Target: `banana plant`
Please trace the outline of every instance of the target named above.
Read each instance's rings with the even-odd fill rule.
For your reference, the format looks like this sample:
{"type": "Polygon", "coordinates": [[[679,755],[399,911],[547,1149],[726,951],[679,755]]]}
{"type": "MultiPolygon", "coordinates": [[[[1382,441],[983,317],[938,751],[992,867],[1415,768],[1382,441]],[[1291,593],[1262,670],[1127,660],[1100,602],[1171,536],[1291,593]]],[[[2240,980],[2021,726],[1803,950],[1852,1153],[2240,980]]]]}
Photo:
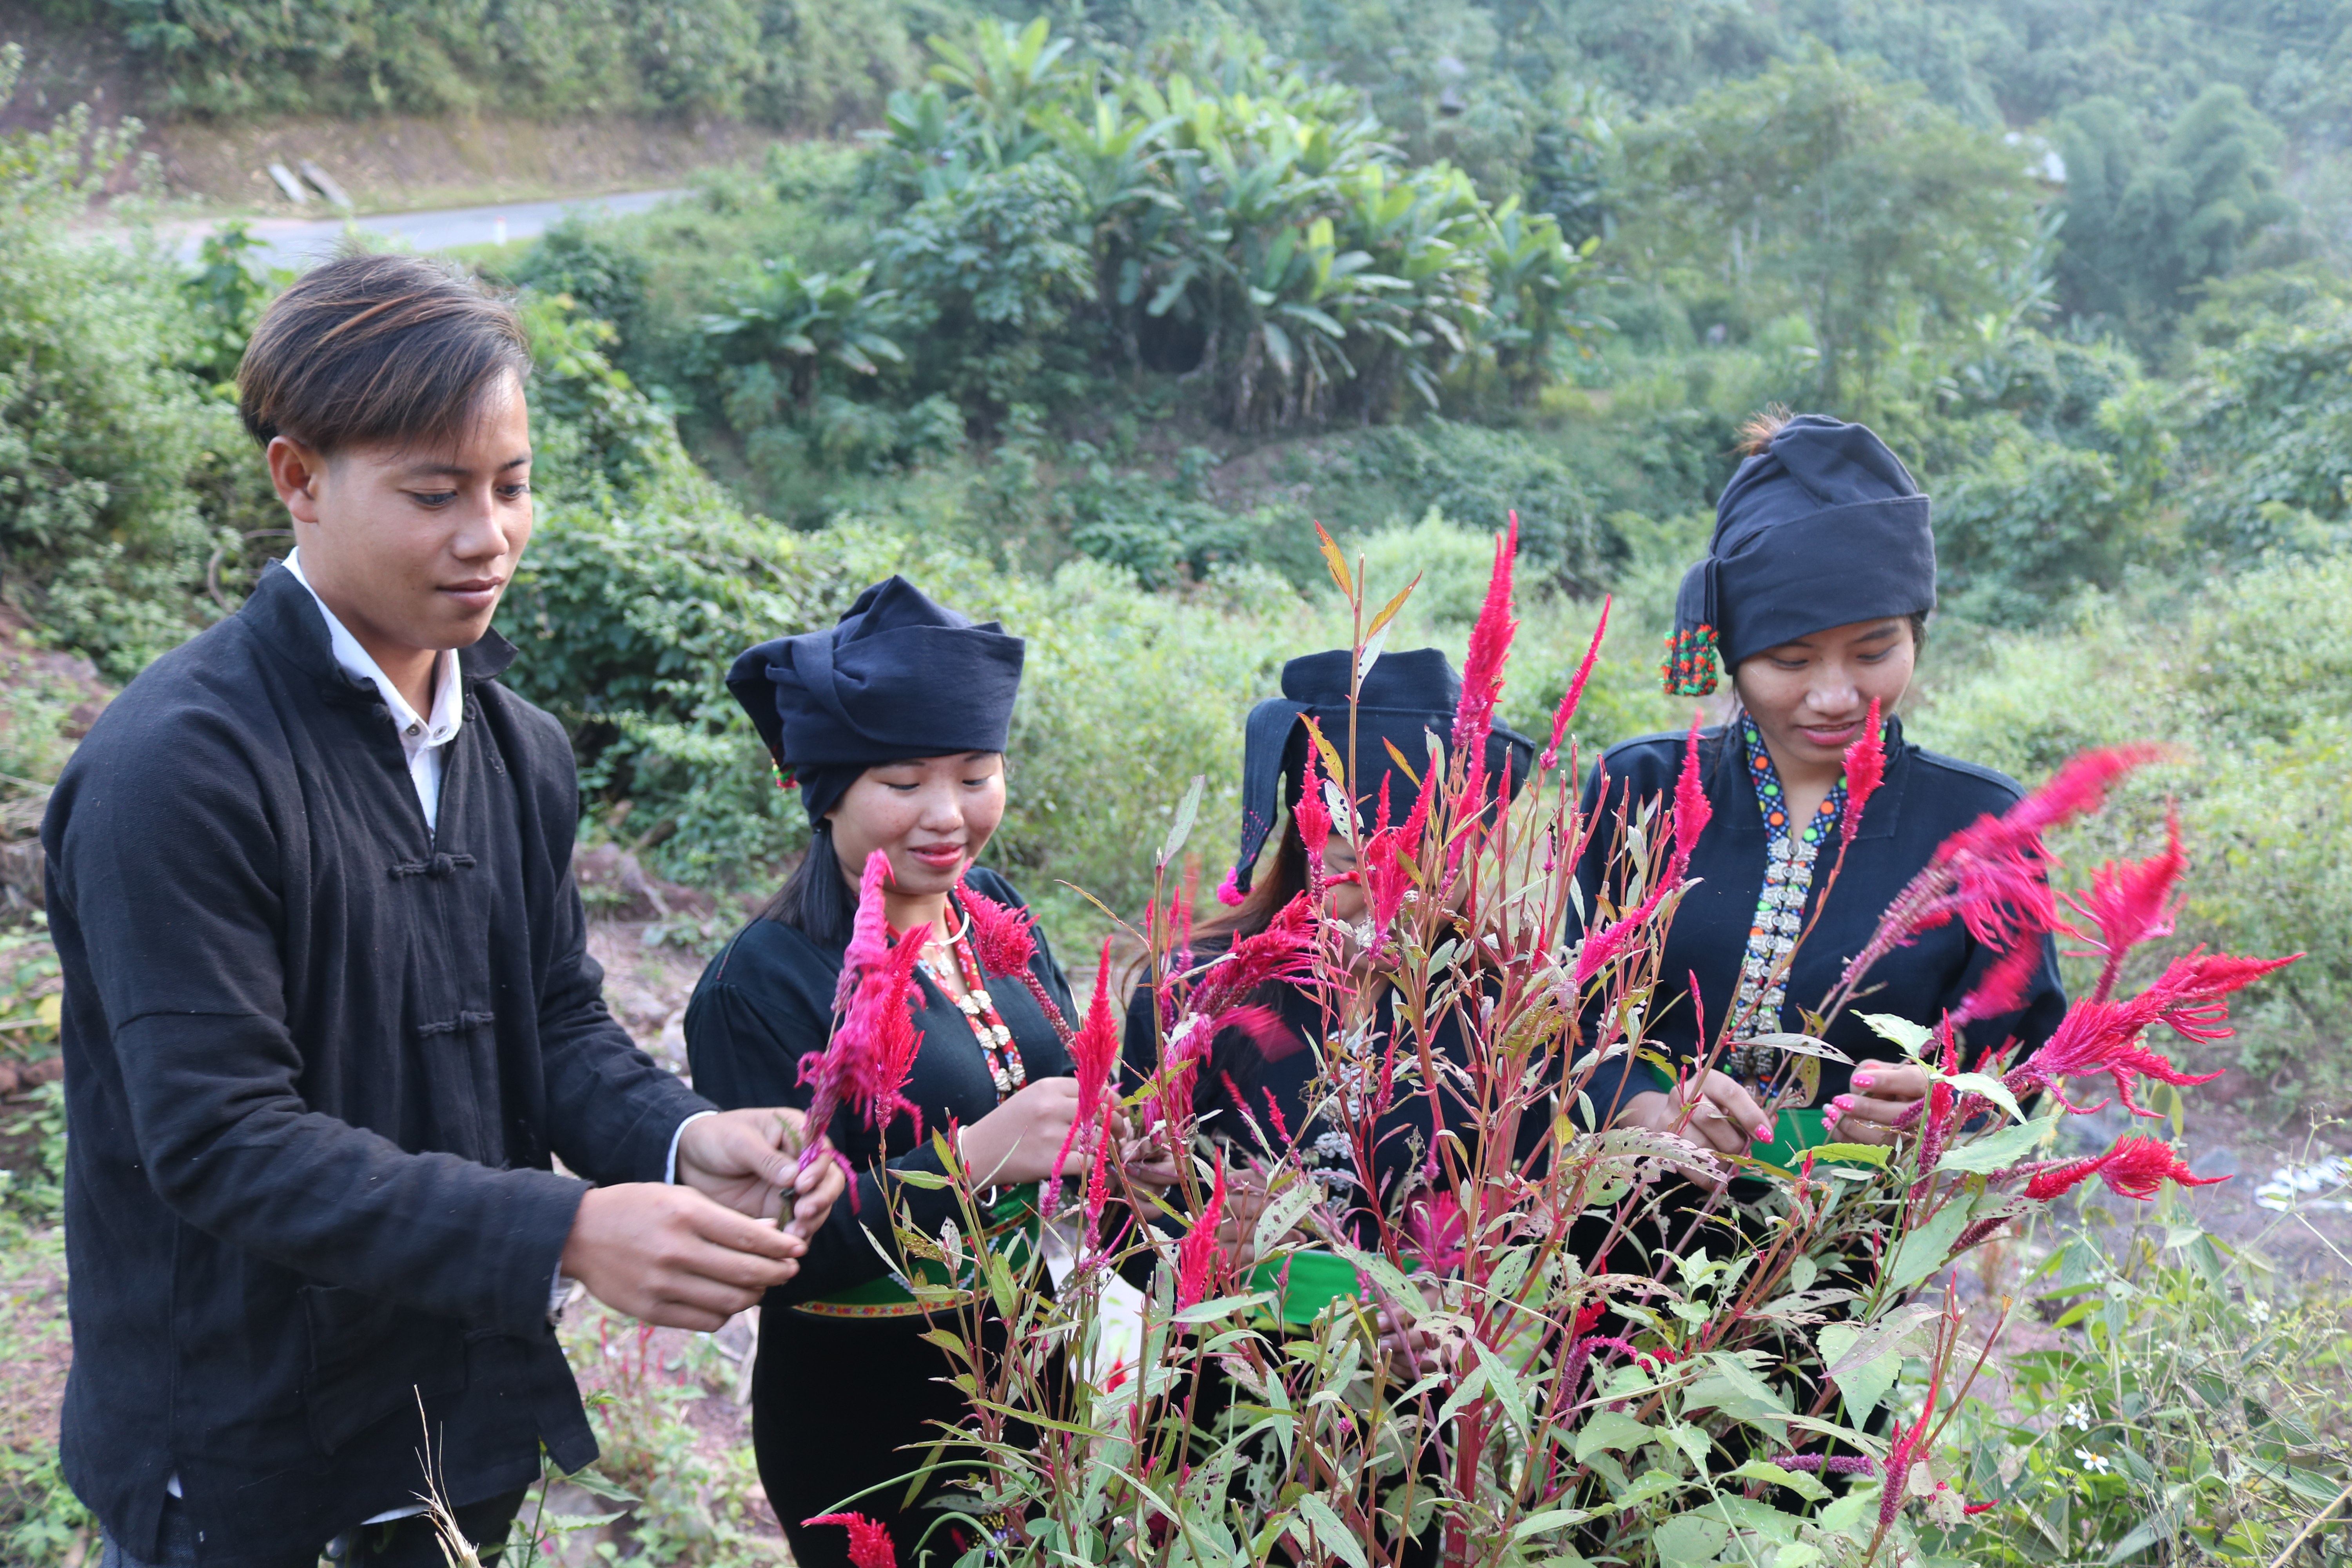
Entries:
{"type": "Polygon", "coordinates": [[[839,274],[803,271],[794,258],[783,257],[764,262],[761,279],[740,293],[731,310],[701,318],[702,336],[738,362],[785,367],[792,401],[803,413],[815,405],[821,366],[828,361],[864,377],[879,374],[880,363],[903,363],[905,353],[887,332],[897,318],[896,290],[871,289],[872,263],[839,274]]]}
{"type": "Polygon", "coordinates": [[[1556,346],[1563,341],[1582,342],[1608,323],[1574,309],[1574,290],[1600,241],[1596,235],[1579,246],[1569,245],[1557,220],[1549,214],[1527,214],[1513,196],[1486,218],[1479,250],[1486,279],[1487,298],[1483,342],[1516,400],[1526,401],[1543,382],[1556,346]]]}
{"type": "Polygon", "coordinates": [[[1047,18],[1039,16],[1022,28],[1004,22],[985,23],[974,30],[970,47],[935,36],[928,41],[938,60],[929,70],[932,80],[969,99],[990,165],[999,167],[1027,161],[1049,143],[1037,118],[1056,104],[1074,84],[1075,71],[1061,63],[1073,40],[1052,37],[1047,18]]]}

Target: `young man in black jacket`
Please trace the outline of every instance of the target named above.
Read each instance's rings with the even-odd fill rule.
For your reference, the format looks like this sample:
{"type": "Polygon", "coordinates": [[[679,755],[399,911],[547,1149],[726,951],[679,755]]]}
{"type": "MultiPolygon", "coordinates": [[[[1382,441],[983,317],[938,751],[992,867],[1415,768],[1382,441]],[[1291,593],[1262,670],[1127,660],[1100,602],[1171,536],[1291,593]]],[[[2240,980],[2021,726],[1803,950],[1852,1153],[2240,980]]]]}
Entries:
{"type": "Polygon", "coordinates": [[[799,1170],[797,1111],[717,1112],[635,1048],[604,1007],[570,868],[578,787],[563,730],[496,681],[514,650],[488,628],[532,528],[525,345],[512,310],[443,268],[414,258],[352,257],[316,268],[271,306],[240,370],[241,410],[291,518],[297,550],[267,571],[244,609],[143,671],[98,721],[58,784],[45,826],[50,918],[62,964],[69,1140],[66,1215],[75,1357],[62,1423],[65,1474],[104,1524],[107,1563],[310,1568],[329,1546],[347,1563],[441,1563],[419,1503],[430,1473],[469,1536],[498,1542],[546,1455],[569,1471],[596,1451],[551,1321],[569,1280],[635,1317],[707,1331],[788,1278],[841,1186],[829,1161],[799,1170]]]}

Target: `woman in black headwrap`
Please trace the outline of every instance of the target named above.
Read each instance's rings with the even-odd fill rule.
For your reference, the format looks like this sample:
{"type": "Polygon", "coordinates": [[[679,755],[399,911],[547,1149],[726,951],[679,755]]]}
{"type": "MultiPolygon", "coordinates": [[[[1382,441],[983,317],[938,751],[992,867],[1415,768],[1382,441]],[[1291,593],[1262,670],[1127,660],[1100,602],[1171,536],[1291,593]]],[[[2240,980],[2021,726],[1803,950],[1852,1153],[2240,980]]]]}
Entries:
{"type": "MultiPolygon", "coordinates": [[[[1643,1035],[1668,1056],[1696,1064],[1727,1019],[1732,1045],[1717,1069],[1670,1086],[1622,1056],[1601,1065],[1586,1088],[1601,1122],[1684,1129],[1687,1137],[1727,1152],[1753,1150],[1787,1164],[1801,1145],[1825,1140],[1883,1144],[1927,1088],[1924,1071],[1898,1061],[1852,1008],[1838,1015],[1826,1038],[1855,1064],[1825,1061],[1811,1106],[1768,1111],[1790,1058],[1751,1037],[1805,1029],[1799,1009],[1822,1005],[1889,903],[1950,834],[2021,799],[2021,788],[2005,775],[1907,743],[1894,711],[1908,687],[1937,587],[1929,503],[1902,463],[1868,428],[1820,416],[1771,416],[1750,425],[1747,458],[1721,495],[1708,553],[1683,580],[1664,677],[1669,692],[1699,697],[1717,689],[1717,660],[1729,671],[1738,700],[1729,722],[1701,731],[1700,765],[1712,816],[1688,868],[1696,884],[1676,909],[1643,1035]],[[1863,733],[1874,701],[1884,716],[1884,782],[1869,796],[1828,905],[1820,904],[1846,810],[1845,752],[1863,733]]],[[[1957,1007],[2000,955],[1956,921],[1921,933],[1875,963],[1863,1009],[1931,1024],[1957,1007]]],[[[1612,748],[1584,792],[1585,812],[1607,814],[1579,871],[1588,911],[1603,890],[1616,812],[1672,792],[1683,761],[1684,736],[1660,734],[1612,748]]],[[[2046,1040],[2064,1011],[2053,944],[2047,937],[2016,1008],[1965,1026],[1970,1058],[2015,1037],[2028,1051],[2046,1040]]]]}
{"type": "MultiPolygon", "coordinates": [[[[976,1179],[1011,1188],[1048,1175],[1077,1110],[1069,1057],[1027,985],[982,970],[954,891],[960,880],[1002,906],[1022,902],[1003,879],[974,866],[1004,810],[1003,750],[1023,663],[1023,641],[936,605],[900,577],[868,588],[834,627],[761,644],[737,659],[727,682],[766,741],[782,780],[797,781],[813,829],[810,851],[780,893],[706,968],[684,1022],[697,1089],[719,1105],[809,1105],[798,1064],[827,1045],[862,870],[873,850],[888,857],[886,911],[899,942],[921,942],[919,1048],[903,1095],[921,1111],[922,1138],[902,1114],[877,1135],[844,1110],[829,1134],[856,1173],[856,1194],[813,1239],[799,1275],[766,1300],[753,1383],[753,1436],[761,1475],[799,1564],[847,1564],[845,1531],[802,1522],[843,1503],[889,1526],[901,1563],[915,1563],[930,1510],[901,1510],[905,1481],[940,1430],[969,1414],[945,1353],[921,1339],[930,1325],[868,1235],[889,1240],[893,1209],[929,1234],[959,1214],[955,1194],[894,1180],[898,1173],[940,1171],[929,1135],[959,1128],[961,1160],[976,1179]]],[[[1067,987],[1040,933],[1031,969],[1067,1017],[1075,1016],[1067,987]]]]}
{"type": "MultiPolygon", "coordinates": [[[[1441,649],[1381,655],[1364,675],[1351,724],[1349,690],[1354,654],[1340,648],[1292,659],[1282,672],[1283,696],[1258,702],[1245,722],[1240,855],[1222,895],[1236,907],[1195,930],[1190,957],[1198,965],[1266,927],[1308,884],[1307,848],[1295,816],[1304,781],[1310,719],[1349,765],[1349,785],[1364,832],[1370,832],[1384,792],[1398,820],[1404,816],[1420,787],[1392,757],[1427,767],[1431,741],[1447,745],[1463,681],[1441,649]],[[1277,797],[1286,806],[1273,858],[1262,880],[1255,869],[1276,823],[1277,797]]],[[[1311,1174],[1335,1193],[1361,1186],[1354,1154],[1345,1135],[1327,1123],[1306,1095],[1319,1064],[1308,1043],[1325,1038],[1325,1000],[1309,982],[1274,982],[1252,1000],[1275,1011],[1282,1028],[1272,1039],[1229,1028],[1213,1044],[1208,1064],[1197,1074],[1195,1101],[1204,1132],[1236,1148],[1248,1161],[1278,1152],[1259,1146],[1259,1138],[1293,1140],[1311,1174]]],[[[1426,1093],[1402,1093],[1377,1126],[1371,1194],[1357,1191],[1348,1207],[1364,1223],[1374,1206],[1394,1216],[1417,1191],[1436,1129],[1426,1093]]],[[[1347,924],[1363,921],[1368,909],[1354,855],[1342,832],[1333,833],[1325,854],[1325,913],[1347,924]]],[[[1488,739],[1485,770],[1501,801],[1512,799],[1528,781],[1535,748],[1528,739],[1498,723],[1488,739]]],[[[1131,998],[1123,1043],[1131,1080],[1148,1078],[1159,1058],[1150,975],[1131,998]]],[[[1244,1245],[1255,1225],[1256,1194],[1228,1205],[1228,1254],[1244,1245]]],[[[1466,1050],[1456,1013],[1449,1009],[1432,1039],[1434,1053],[1462,1062],[1466,1050]]],[[[1330,1297],[1302,1287],[1295,1275],[1284,1303],[1286,1315],[1304,1322],[1330,1297]]],[[[1395,992],[1382,986],[1378,1028],[1394,1029],[1395,992]]],[[[1543,1119],[1528,1118],[1530,1142],[1545,1131],[1543,1119]]],[[[1360,1245],[1376,1242],[1369,1223],[1360,1225],[1360,1245]]],[[[1467,1117],[1448,1117],[1458,1132],[1467,1117]]]]}

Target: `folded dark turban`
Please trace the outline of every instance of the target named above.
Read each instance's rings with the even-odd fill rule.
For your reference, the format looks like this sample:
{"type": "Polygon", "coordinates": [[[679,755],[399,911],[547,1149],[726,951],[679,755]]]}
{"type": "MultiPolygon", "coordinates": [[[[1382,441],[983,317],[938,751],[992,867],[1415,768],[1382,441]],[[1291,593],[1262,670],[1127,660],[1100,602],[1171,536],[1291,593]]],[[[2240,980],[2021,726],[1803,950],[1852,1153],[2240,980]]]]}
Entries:
{"type": "Polygon", "coordinates": [[[751,717],[785,780],[798,782],[811,822],[819,822],[867,767],[906,759],[1004,750],[1023,668],[1024,641],[1003,633],[1000,622],[978,623],[931,600],[901,576],[868,587],[833,627],[763,642],[736,658],[727,679],[728,689],[751,717]]]}
{"type": "MultiPolygon", "coordinates": [[[[1354,756],[1349,759],[1349,688],[1353,653],[1344,648],[1297,658],[1285,664],[1281,697],[1261,700],[1246,720],[1243,783],[1243,819],[1238,858],[1230,884],[1234,897],[1248,892],[1257,859],[1274,821],[1277,795],[1294,808],[1300,793],[1309,740],[1302,718],[1312,717],[1328,742],[1350,764],[1352,791],[1361,820],[1370,820],[1386,782],[1396,818],[1402,818],[1418,789],[1411,778],[1400,773],[1389,750],[1392,744],[1418,773],[1428,766],[1429,736],[1448,745],[1463,688],[1460,678],[1442,650],[1425,648],[1381,656],[1365,676],[1355,711],[1354,756]]],[[[1528,739],[1497,723],[1489,736],[1486,766],[1488,777],[1506,782],[1499,798],[1511,798],[1528,778],[1535,746],[1528,739]]]]}
{"type": "Polygon", "coordinates": [[[1743,462],[1721,494],[1707,556],[1686,573],[1677,595],[1675,626],[1662,675],[1669,693],[1705,696],[1717,685],[1717,658],[1727,670],[1758,652],[1837,626],[1925,612],[1935,607],[1937,573],[1929,502],[1901,461],[1865,426],[1811,414],[1789,420],[1766,449],[1743,462]]]}

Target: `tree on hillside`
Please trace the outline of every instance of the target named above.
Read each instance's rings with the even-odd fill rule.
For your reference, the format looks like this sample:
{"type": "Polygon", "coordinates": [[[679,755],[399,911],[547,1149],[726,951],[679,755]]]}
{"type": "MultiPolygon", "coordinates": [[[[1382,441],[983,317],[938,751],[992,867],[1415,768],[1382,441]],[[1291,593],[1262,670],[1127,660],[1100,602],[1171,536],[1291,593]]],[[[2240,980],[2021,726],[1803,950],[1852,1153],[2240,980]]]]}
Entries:
{"type": "Polygon", "coordinates": [[[1627,137],[1642,211],[1620,241],[1649,268],[1680,263],[1716,273],[1765,313],[1801,312],[1819,349],[1817,399],[1824,406],[1868,411],[1881,364],[1906,342],[1960,336],[1980,314],[2003,310],[2005,279],[2035,240],[2032,183],[2016,150],[1927,100],[1916,84],[1885,85],[1822,50],[1802,63],[1787,64],[1701,97],[1682,112],[1648,121],[1627,137]]]}
{"type": "Polygon", "coordinates": [[[2150,155],[2129,109],[2114,99],[2094,99],[2065,111],[2055,136],[2067,172],[2066,225],[2059,273],[2063,304],[2077,314],[2107,317],[2145,345],[2167,335],[2181,312],[2194,306],[2193,285],[2227,274],[2249,243],[2267,228],[2296,223],[2299,207],[2275,187],[2278,133],[2235,86],[2216,86],[2204,91],[2172,127],[2160,150],[2150,155]]]}

